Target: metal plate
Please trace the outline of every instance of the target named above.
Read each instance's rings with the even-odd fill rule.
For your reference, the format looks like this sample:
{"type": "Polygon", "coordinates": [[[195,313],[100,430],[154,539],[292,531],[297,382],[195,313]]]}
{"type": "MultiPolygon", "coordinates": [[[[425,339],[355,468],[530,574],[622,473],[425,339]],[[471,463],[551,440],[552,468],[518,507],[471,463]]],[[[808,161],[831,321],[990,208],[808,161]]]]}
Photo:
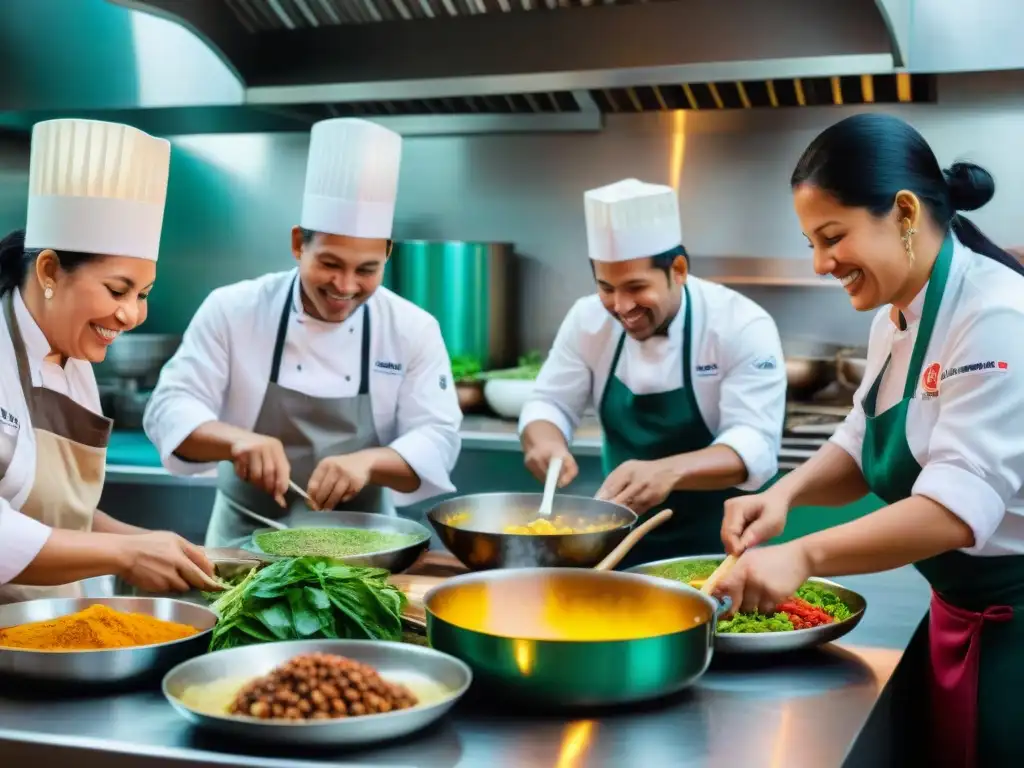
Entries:
{"type": "Polygon", "coordinates": [[[190,625],[200,630],[198,634],[186,639],[142,647],[101,650],[67,651],[37,651],[0,648],[0,674],[57,682],[110,684],[161,675],[178,663],[206,652],[217,616],[206,607],[188,602],[166,598],[129,597],[69,598],[36,600],[0,606],[0,628],[50,620],[76,613],[98,603],[122,612],[146,614],[163,620],[190,625]]]}
{"type": "MultiPolygon", "coordinates": [[[[862,619],[867,606],[866,599],[860,594],[829,580],[813,577],[809,581],[828,588],[836,593],[851,610],[851,617],[843,621],[807,629],[784,632],[738,634],[728,633],[715,635],[715,651],[725,654],[766,654],[788,652],[816,647],[837,640],[852,631],[862,619]]],[[[725,556],[721,553],[667,559],[634,566],[627,571],[648,575],[656,568],[677,563],[710,560],[721,562],[725,556]]]]}
{"type": "MultiPolygon", "coordinates": [[[[421,540],[398,548],[342,558],[343,563],[354,566],[383,568],[393,573],[400,573],[410,568],[428,547],[431,535],[426,527],[412,520],[380,514],[344,511],[329,512],[312,512],[307,516],[301,513],[293,514],[289,521],[290,528],[352,528],[420,536],[421,540]]],[[[266,560],[273,561],[287,558],[264,553],[255,542],[260,534],[275,532],[273,528],[263,528],[255,530],[249,541],[242,546],[246,550],[258,554],[266,560]]]]}
{"type": "Polygon", "coordinates": [[[194,725],[244,740],[256,740],[303,746],[350,746],[368,744],[405,736],[440,719],[468,689],[472,680],[472,672],[468,666],[452,656],[419,645],[365,640],[312,640],[259,644],[212,653],[183,663],[166,674],[162,687],[164,695],[177,712],[194,725]],[[372,666],[388,681],[404,683],[420,679],[444,686],[452,693],[440,701],[393,712],[323,721],[266,721],[251,717],[205,714],[185,705],[179,698],[188,686],[228,679],[258,677],[299,655],[317,652],[341,655],[372,666]]]}
{"type": "Polygon", "coordinates": [[[446,548],[468,568],[475,571],[499,568],[566,567],[592,568],[623,540],[637,521],[637,515],[624,506],[588,497],[560,494],[554,495],[552,514],[577,526],[604,519],[618,523],[617,527],[599,532],[546,535],[504,533],[506,526],[525,524],[537,518],[542,497],[542,493],[483,493],[449,499],[428,511],[427,516],[446,548]],[[447,521],[456,513],[465,513],[468,517],[453,526],[447,521]]]}

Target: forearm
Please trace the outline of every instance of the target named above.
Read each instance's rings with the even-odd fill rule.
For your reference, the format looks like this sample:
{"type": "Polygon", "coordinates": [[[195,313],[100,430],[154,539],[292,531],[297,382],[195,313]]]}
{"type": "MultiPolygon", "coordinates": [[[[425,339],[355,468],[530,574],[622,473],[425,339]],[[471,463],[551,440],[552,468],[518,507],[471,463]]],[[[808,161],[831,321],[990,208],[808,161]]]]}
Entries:
{"type": "Polygon", "coordinates": [[[812,534],[797,540],[807,555],[814,576],[826,577],[884,571],[920,561],[949,551],[973,546],[974,538],[971,528],[943,506],[925,497],[913,496],[848,523],[812,534]]]}
{"type": "Polygon", "coordinates": [[[841,506],[858,500],[870,492],[861,471],[854,459],[844,449],[827,442],[806,462],[779,480],[768,492],[784,495],[790,507],[803,506],[841,506]]]}
{"type": "Polygon", "coordinates": [[[12,583],[27,586],[55,586],[94,577],[121,573],[124,567],[118,545],[119,535],[106,533],[92,533],[55,529],[35,559],[17,576],[13,579],[12,583]]]}
{"type": "Polygon", "coordinates": [[[392,448],[382,447],[369,449],[362,452],[371,462],[370,479],[371,484],[388,488],[403,493],[412,493],[419,489],[421,481],[418,475],[408,463],[392,448]]]}
{"type": "Polygon", "coordinates": [[[665,461],[676,478],[672,490],[700,490],[704,491],[725,489],[738,485],[745,481],[748,473],[744,462],[732,448],[724,445],[713,445],[700,450],[668,457],[665,461]]]}
{"type": "Polygon", "coordinates": [[[232,446],[241,439],[251,436],[252,432],[218,421],[212,421],[200,425],[188,436],[174,452],[177,457],[189,461],[202,463],[232,460],[232,446]]]}
{"type": "Polygon", "coordinates": [[[122,535],[135,535],[147,533],[146,529],[127,524],[117,520],[104,512],[97,509],[94,514],[92,530],[95,533],[122,535]]]}
{"type": "Polygon", "coordinates": [[[524,453],[528,453],[539,446],[554,443],[567,449],[568,445],[564,434],[553,422],[538,420],[530,423],[522,431],[520,439],[524,453]]]}

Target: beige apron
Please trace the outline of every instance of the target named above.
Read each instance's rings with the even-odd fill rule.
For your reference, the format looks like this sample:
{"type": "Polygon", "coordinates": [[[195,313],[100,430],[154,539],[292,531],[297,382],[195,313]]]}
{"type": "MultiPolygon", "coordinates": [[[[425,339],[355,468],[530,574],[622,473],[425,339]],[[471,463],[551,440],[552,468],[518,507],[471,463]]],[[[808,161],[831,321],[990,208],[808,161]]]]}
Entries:
{"type": "MultiPolygon", "coordinates": [[[[15,316],[12,294],[8,292],[2,301],[28,410],[30,424],[36,440],[36,471],[30,494],[20,508],[20,512],[51,527],[68,530],[90,531],[103,488],[107,448],[113,421],[80,405],[66,395],[46,388],[33,386],[27,353],[15,316]]],[[[56,587],[26,587],[11,585],[0,586],[0,604],[45,598],[82,596],[81,584],[74,583],[56,587]]],[[[6,473],[8,466],[0,466],[0,474],[6,473]]]]}

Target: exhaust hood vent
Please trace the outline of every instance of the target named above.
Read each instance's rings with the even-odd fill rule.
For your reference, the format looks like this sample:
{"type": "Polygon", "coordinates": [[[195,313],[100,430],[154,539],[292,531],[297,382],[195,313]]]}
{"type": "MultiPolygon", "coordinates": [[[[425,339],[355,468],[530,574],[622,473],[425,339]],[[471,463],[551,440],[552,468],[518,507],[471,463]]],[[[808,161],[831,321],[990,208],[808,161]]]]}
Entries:
{"type": "MultiPolygon", "coordinates": [[[[834,77],[843,103],[859,100],[848,80],[860,82],[860,75],[891,75],[894,71],[894,42],[878,0],[770,0],[433,0],[108,0],[112,3],[176,20],[209,44],[244,82],[246,104],[289,109],[315,104],[342,114],[397,115],[532,115],[547,120],[613,112],[705,108],[838,103],[829,95],[834,77]]],[[[886,101],[887,80],[881,78],[872,101],[886,101]]]]}
{"type": "Polygon", "coordinates": [[[295,117],[313,122],[330,117],[356,117],[385,118],[408,116],[453,115],[564,114],[596,110],[603,114],[613,114],[686,110],[704,110],[811,107],[815,106],[902,103],[926,103],[935,101],[935,78],[928,75],[902,74],[784,80],[696,83],[585,91],[427,99],[292,105],[280,108],[295,117]]]}
{"type": "Polygon", "coordinates": [[[800,107],[840,105],[935,102],[935,77],[928,75],[912,75],[901,73],[888,75],[839,76],[828,78],[802,78],[781,80],[698,83],[595,90],[589,92],[603,114],[676,110],[800,107]]]}
{"type": "Polygon", "coordinates": [[[223,0],[242,26],[251,33],[279,30],[292,30],[325,26],[425,19],[439,19],[493,13],[552,10],[599,5],[628,5],[642,3],[648,0],[223,0]]]}

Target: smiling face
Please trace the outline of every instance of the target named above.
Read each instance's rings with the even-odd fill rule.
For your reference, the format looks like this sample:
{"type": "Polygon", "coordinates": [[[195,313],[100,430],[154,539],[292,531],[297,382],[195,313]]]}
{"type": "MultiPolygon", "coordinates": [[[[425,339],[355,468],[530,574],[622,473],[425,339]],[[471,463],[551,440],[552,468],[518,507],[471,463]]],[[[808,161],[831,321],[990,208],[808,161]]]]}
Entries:
{"type": "Polygon", "coordinates": [[[36,258],[35,277],[31,290],[40,297],[48,286],[52,291],[51,298],[36,302],[41,308],[37,319],[54,352],[62,356],[98,363],[105,359],[107,349],[122,332],[132,330],[144,322],[148,313],[147,300],[156,276],[156,262],[146,259],[117,256],[99,256],[82,261],[69,270],[62,267],[55,251],[45,250],[36,258]]]}
{"type": "Polygon", "coordinates": [[[906,201],[895,201],[891,212],[877,217],[865,208],[844,207],[832,196],[813,184],[805,183],[794,188],[794,205],[803,231],[814,251],[814,270],[821,275],[832,275],[842,283],[854,308],[860,311],[868,311],[889,303],[901,304],[913,271],[902,240],[904,220],[918,221],[919,203],[911,194],[906,201]]]}
{"type": "Polygon", "coordinates": [[[303,231],[297,227],[292,232],[293,253],[299,263],[299,272],[302,288],[304,309],[312,316],[328,322],[343,322],[360,306],[367,301],[381,284],[388,255],[389,241],[385,239],[363,238],[316,233],[304,243],[303,231]]]}
{"type": "Polygon", "coordinates": [[[667,270],[648,257],[619,262],[592,262],[600,296],[605,308],[622,324],[626,333],[634,339],[642,341],[663,330],[679,310],[681,299],[681,288],[685,282],[687,274],[687,263],[685,257],[677,256],[667,270]]]}

